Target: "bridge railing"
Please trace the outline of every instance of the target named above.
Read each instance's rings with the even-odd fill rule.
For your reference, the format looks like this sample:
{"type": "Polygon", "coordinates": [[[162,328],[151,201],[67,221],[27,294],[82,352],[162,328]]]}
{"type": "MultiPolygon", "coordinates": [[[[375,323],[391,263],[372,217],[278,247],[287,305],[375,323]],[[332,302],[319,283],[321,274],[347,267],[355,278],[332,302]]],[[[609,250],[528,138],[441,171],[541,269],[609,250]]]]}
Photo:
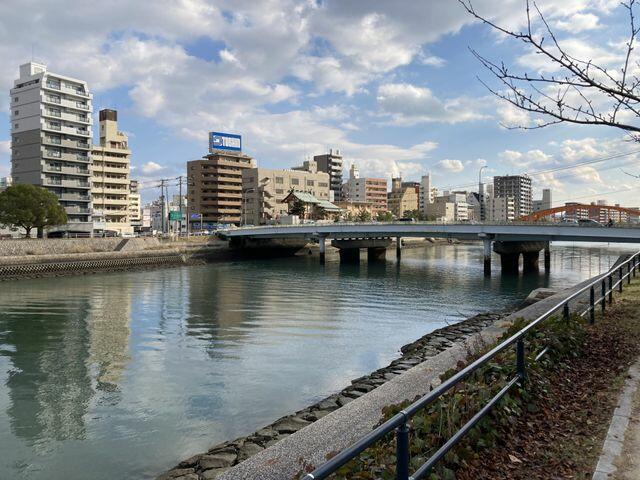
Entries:
{"type": "Polygon", "coordinates": [[[266,229],[275,228],[287,228],[337,226],[369,226],[382,225],[405,226],[419,225],[440,226],[507,226],[511,225],[518,226],[551,226],[567,228],[596,228],[600,229],[609,228],[640,228],[640,224],[636,223],[616,223],[610,226],[602,225],[594,225],[574,223],[533,221],[523,221],[516,220],[512,221],[480,221],[458,222],[421,221],[409,222],[399,222],[395,221],[389,222],[316,222],[302,223],[295,225],[283,225],[279,224],[248,226],[241,226],[233,229],[223,230],[224,232],[242,230],[266,229]]]}
{"type": "MultiPolygon", "coordinates": [[[[566,298],[554,305],[541,315],[520,330],[442,383],[429,393],[416,401],[387,421],[313,471],[302,476],[300,480],[318,480],[326,478],[352,459],[393,431],[396,433],[396,480],[417,480],[426,477],[437,463],[516,385],[523,386],[527,368],[525,353],[527,334],[561,310],[564,318],[568,319],[571,314],[571,304],[578,301],[583,294],[589,293],[589,301],[588,308],[578,314],[582,316],[589,315],[590,324],[595,323],[595,314],[598,304],[605,312],[607,301],[611,304],[615,289],[622,292],[625,281],[630,282],[640,268],[640,251],[606,273],[599,276],[566,298]],[[410,450],[410,429],[409,422],[414,415],[425,408],[498,355],[515,344],[517,374],[465,424],[447,441],[421,466],[411,476],[409,472],[410,450]]],[[[535,358],[536,362],[547,353],[549,347],[545,347],[535,358]]]]}

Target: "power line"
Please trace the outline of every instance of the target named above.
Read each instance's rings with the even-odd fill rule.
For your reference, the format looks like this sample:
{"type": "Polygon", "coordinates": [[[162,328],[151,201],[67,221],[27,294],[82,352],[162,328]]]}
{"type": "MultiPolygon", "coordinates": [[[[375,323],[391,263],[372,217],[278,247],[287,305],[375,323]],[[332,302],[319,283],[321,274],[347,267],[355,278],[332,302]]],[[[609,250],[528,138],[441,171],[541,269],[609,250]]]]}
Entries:
{"type": "MultiPolygon", "coordinates": [[[[553,173],[558,171],[575,169],[584,166],[625,157],[632,155],[639,154],[640,150],[629,151],[631,152],[613,154],[607,157],[585,161],[573,164],[529,172],[523,172],[529,176],[536,176],[548,173],[553,173]]],[[[476,182],[462,185],[450,186],[448,190],[452,190],[476,186],[476,182]]]]}

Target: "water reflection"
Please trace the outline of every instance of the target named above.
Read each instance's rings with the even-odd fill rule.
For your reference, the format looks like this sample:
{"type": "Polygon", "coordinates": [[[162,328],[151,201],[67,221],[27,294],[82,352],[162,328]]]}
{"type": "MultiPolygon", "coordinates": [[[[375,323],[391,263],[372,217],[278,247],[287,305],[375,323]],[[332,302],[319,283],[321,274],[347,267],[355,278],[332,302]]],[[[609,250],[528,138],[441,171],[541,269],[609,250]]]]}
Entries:
{"type": "Polygon", "coordinates": [[[494,259],[494,276],[484,278],[481,246],[443,245],[404,251],[401,263],[397,263],[391,251],[386,262],[343,264],[331,259],[322,267],[314,257],[216,264],[184,268],[5,283],[0,290],[0,452],[0,478],[87,478],[87,471],[96,479],[149,477],[215,442],[244,434],[347,385],[350,380],[381,366],[397,356],[399,347],[434,329],[481,311],[500,309],[519,301],[534,287],[573,284],[612,265],[618,252],[597,247],[553,246],[550,273],[504,277],[499,274],[499,258],[494,259]]]}

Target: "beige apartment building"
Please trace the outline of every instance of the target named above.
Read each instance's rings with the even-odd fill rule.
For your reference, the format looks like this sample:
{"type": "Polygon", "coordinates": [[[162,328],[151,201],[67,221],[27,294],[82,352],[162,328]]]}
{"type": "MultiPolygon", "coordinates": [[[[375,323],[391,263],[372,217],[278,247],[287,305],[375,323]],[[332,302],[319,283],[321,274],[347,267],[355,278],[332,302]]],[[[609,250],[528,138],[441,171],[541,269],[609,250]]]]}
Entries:
{"type": "Polygon", "coordinates": [[[344,201],[360,203],[367,203],[371,205],[371,210],[375,213],[383,211],[387,211],[387,180],[382,178],[361,177],[358,169],[354,162],[351,167],[349,179],[344,183],[342,191],[342,198],[344,201]]]}
{"type": "Polygon", "coordinates": [[[242,213],[243,171],[256,167],[253,158],[240,152],[218,150],[214,150],[200,160],[187,161],[188,191],[188,205],[189,221],[193,223],[201,221],[205,224],[224,223],[240,224],[242,213]]]}
{"type": "Polygon", "coordinates": [[[103,109],[99,113],[100,144],[92,146],[92,186],[91,191],[93,202],[94,219],[102,219],[104,231],[114,231],[120,233],[133,233],[133,228],[130,223],[129,216],[130,190],[130,166],[131,152],[128,146],[128,137],[118,130],[117,111],[108,109],[103,109]]]}
{"type": "Polygon", "coordinates": [[[283,201],[291,191],[295,191],[308,193],[321,201],[329,201],[330,195],[330,174],[323,172],[318,172],[316,161],[305,161],[302,167],[281,170],[262,168],[252,168],[243,170],[242,174],[243,198],[243,224],[252,224],[256,225],[276,222],[280,216],[288,214],[289,205],[283,201]]]}
{"type": "Polygon", "coordinates": [[[407,212],[417,210],[419,205],[419,184],[411,182],[403,183],[401,178],[392,178],[392,190],[388,194],[388,208],[390,212],[398,218],[402,218],[407,212]]]}

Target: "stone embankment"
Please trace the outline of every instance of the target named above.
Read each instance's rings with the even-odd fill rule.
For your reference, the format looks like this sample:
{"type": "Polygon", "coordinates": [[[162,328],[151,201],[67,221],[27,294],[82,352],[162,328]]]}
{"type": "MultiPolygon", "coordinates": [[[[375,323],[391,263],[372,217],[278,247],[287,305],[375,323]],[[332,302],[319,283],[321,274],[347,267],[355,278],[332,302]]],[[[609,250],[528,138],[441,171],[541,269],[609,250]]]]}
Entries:
{"type": "Polygon", "coordinates": [[[0,241],[0,280],[89,273],[104,271],[117,271],[201,263],[207,261],[226,258],[230,255],[227,243],[216,239],[203,238],[198,241],[162,241],[156,237],[127,239],[113,238],[70,239],[40,239],[6,240],[0,241]]]}
{"type": "Polygon", "coordinates": [[[502,318],[502,314],[484,313],[475,316],[459,323],[436,330],[401,348],[402,356],[390,363],[387,367],[381,368],[370,374],[353,380],[350,385],[341,391],[291,415],[283,417],[271,424],[247,436],[222,443],[211,448],[206,452],[187,459],[168,472],[159,476],[156,480],[178,479],[182,480],[213,479],[230,468],[307,426],[402,374],[413,367],[459,343],[463,342],[473,335],[502,318]]]}

